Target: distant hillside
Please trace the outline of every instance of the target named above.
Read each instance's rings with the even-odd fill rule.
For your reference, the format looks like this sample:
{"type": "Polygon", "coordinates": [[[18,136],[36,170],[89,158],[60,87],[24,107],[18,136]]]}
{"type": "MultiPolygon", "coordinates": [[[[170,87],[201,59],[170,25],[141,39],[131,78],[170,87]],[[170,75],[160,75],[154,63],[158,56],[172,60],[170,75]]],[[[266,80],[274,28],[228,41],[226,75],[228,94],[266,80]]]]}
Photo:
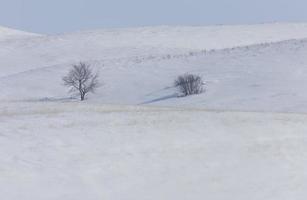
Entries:
{"type": "Polygon", "coordinates": [[[17,30],[4,27],[0,27],[0,42],[4,40],[13,39],[19,39],[31,36],[38,36],[38,34],[30,33],[22,31],[17,30]]]}
{"type": "Polygon", "coordinates": [[[307,35],[307,30],[304,24],[267,24],[263,25],[247,26],[190,27],[164,27],[110,30],[77,33],[54,36],[45,36],[13,42],[1,43],[12,47],[2,49],[1,54],[2,78],[0,78],[0,100],[61,101],[70,97],[62,83],[62,78],[73,63],[84,61],[89,63],[99,71],[103,86],[94,94],[90,95],[88,100],[103,103],[116,104],[169,106],[205,108],[209,109],[259,111],[300,112],[307,112],[307,45],[307,39],[295,39],[307,35]],[[173,86],[174,79],[179,75],[188,72],[202,75],[206,83],[206,92],[200,95],[183,98],[176,98],[176,90],[173,86]],[[229,44],[221,39],[223,34],[239,38],[238,42],[233,38],[229,39],[229,44]],[[215,30],[221,34],[213,34],[210,38],[207,30],[215,30]],[[215,49],[205,42],[216,41],[215,49]],[[203,34],[203,38],[198,36],[199,43],[197,47],[195,36],[203,34]],[[190,45],[195,44],[194,50],[190,45]],[[241,36],[237,34],[241,29],[241,36]]]}
{"type": "MultiPolygon", "coordinates": [[[[198,27],[168,27],[170,26],[134,28],[89,31],[49,36],[34,37],[16,40],[8,40],[0,41],[0,65],[1,73],[0,77],[33,69],[62,64],[69,65],[74,62],[94,60],[125,59],[131,59],[131,57],[138,57],[185,53],[190,51],[199,50],[221,49],[271,42],[276,42],[285,40],[307,38],[307,24],[297,24],[278,23],[274,24],[243,25],[239,26],[220,26],[198,27]]],[[[29,35],[28,33],[10,30],[11,35],[29,35]]]]}

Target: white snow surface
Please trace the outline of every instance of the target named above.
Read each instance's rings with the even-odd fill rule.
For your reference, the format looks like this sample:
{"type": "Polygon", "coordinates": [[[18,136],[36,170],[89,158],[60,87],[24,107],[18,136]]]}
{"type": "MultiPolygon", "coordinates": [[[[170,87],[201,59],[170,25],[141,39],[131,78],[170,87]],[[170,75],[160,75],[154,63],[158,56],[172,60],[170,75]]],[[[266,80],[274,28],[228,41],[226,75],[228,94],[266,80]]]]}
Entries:
{"type": "Polygon", "coordinates": [[[39,36],[39,34],[37,34],[21,31],[5,27],[0,27],[0,42],[7,40],[10,40],[23,39],[35,36],[39,36]]]}
{"type": "Polygon", "coordinates": [[[0,55],[1,77],[39,68],[62,64],[67,65],[80,61],[115,60],[121,60],[128,61],[134,58],[141,58],[160,55],[186,53],[193,51],[219,49],[229,48],[271,42],[275,42],[292,39],[298,39],[307,38],[307,24],[303,23],[276,23],[274,24],[242,25],[232,26],[185,27],[176,27],[166,26],[135,28],[113,29],[98,30],[37,37],[27,38],[20,40],[14,40],[10,39],[4,40],[0,40],[0,55]]]}
{"type": "MultiPolygon", "coordinates": [[[[305,92],[307,83],[307,40],[294,40],[213,51],[191,51],[184,53],[137,57],[129,59],[122,59],[87,61],[99,71],[102,85],[95,94],[88,95],[88,101],[93,101],[110,104],[149,105],[162,106],[197,107],[211,109],[255,111],[298,112],[307,112],[307,93],[305,92]],[[206,92],[200,95],[183,98],[177,98],[177,90],[173,86],[174,80],[177,76],[187,72],[202,75],[206,83],[206,92]]],[[[7,101],[14,100],[26,100],[33,101],[50,100],[58,101],[70,97],[62,83],[61,79],[67,72],[71,66],[70,64],[60,64],[52,66],[30,70],[0,78],[0,86],[2,90],[0,94],[0,99],[7,101]]]]}
{"type": "Polygon", "coordinates": [[[90,31],[50,36],[34,36],[23,39],[9,39],[0,41],[0,64],[1,68],[0,83],[1,90],[0,97],[1,101],[22,100],[38,101],[43,100],[62,100],[70,97],[62,83],[62,78],[73,64],[83,61],[90,64],[99,71],[102,85],[96,93],[87,97],[89,101],[111,104],[127,104],[131,105],[150,104],[161,106],[197,107],[213,109],[293,112],[307,112],[307,94],[305,90],[307,71],[307,49],[306,45],[307,31],[307,24],[276,23],[268,24],[233,26],[189,27],[151,27],[90,31]],[[173,86],[174,79],[179,75],[187,72],[201,74],[206,82],[206,92],[201,95],[184,98],[177,98],[176,90],[173,86]]]}
{"type": "Polygon", "coordinates": [[[90,31],[49,36],[26,33],[0,27],[0,190],[1,200],[99,200],[103,199],[122,200],[201,200],[205,199],[216,200],[232,199],[241,200],[282,200],[305,200],[307,196],[306,190],[307,140],[307,92],[307,24],[276,23],[255,25],[199,27],[151,27],[90,31]],[[101,87],[83,103],[71,98],[61,80],[71,66],[80,61],[87,62],[100,73],[101,87]],[[206,93],[184,98],[177,98],[177,90],[172,86],[175,77],[187,72],[202,75],[206,83],[206,93]]]}
{"type": "Polygon", "coordinates": [[[244,200],[259,200],[268,199],[272,200],[289,199],[306,200],[307,128],[307,116],[295,114],[258,113],[219,111],[209,111],[198,109],[181,109],[123,106],[109,106],[96,104],[64,103],[0,103],[0,193],[3,200],[99,200],[103,199],[122,200],[168,200],[172,199],[181,200],[191,199],[196,200],[208,199],[213,200],[229,199],[244,200]]]}

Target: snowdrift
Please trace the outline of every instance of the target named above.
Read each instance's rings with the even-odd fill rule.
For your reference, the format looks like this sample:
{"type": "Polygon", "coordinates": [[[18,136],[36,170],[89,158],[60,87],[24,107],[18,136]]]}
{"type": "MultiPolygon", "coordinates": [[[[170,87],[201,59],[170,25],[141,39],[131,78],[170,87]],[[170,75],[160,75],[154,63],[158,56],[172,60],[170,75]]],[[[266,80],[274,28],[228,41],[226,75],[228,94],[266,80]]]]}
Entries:
{"type": "Polygon", "coordinates": [[[149,200],[167,200],[171,199],[182,200],[190,199],[197,200],[209,199],[214,200],[224,199],[251,200],[268,199],[272,200],[289,199],[303,200],[306,196],[306,180],[307,148],[306,143],[307,115],[266,113],[230,112],[226,111],[220,112],[203,110],[114,106],[105,106],[97,104],[60,103],[11,103],[1,104],[0,117],[0,193],[4,199],[15,200],[55,200],[99,200],[103,199],[124,200],[144,199],[149,200]]]}

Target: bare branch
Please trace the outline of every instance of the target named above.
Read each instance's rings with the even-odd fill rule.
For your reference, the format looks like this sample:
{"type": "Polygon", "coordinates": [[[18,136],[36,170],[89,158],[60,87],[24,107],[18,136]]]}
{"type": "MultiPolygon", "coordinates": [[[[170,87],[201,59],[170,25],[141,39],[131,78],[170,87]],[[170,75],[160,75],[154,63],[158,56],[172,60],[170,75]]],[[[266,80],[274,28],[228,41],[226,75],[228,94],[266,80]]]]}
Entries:
{"type": "Polygon", "coordinates": [[[75,65],[73,65],[69,72],[67,76],[63,77],[63,79],[64,85],[70,88],[70,92],[76,92],[80,95],[81,101],[85,100],[85,96],[89,93],[92,92],[92,93],[100,86],[99,83],[99,77],[98,73],[94,73],[90,66],[91,65],[85,64],[87,63],[80,62],[79,64],[75,65]]]}
{"type": "Polygon", "coordinates": [[[201,77],[199,75],[187,74],[183,74],[185,75],[178,76],[174,83],[175,87],[178,87],[179,91],[185,96],[202,93],[204,90],[204,84],[201,77]]]}

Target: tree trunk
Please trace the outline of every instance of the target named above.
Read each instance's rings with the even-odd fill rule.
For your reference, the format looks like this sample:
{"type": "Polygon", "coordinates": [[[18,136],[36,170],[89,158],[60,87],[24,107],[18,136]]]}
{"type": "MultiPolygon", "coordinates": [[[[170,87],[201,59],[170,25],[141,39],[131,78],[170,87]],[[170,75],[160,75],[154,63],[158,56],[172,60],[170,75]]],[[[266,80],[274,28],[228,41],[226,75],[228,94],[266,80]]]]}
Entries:
{"type": "Polygon", "coordinates": [[[84,101],[84,94],[82,88],[81,80],[79,80],[79,89],[81,100],[82,101],[84,101]]]}
{"type": "Polygon", "coordinates": [[[84,101],[85,99],[85,94],[81,93],[81,101],[84,101]]]}

